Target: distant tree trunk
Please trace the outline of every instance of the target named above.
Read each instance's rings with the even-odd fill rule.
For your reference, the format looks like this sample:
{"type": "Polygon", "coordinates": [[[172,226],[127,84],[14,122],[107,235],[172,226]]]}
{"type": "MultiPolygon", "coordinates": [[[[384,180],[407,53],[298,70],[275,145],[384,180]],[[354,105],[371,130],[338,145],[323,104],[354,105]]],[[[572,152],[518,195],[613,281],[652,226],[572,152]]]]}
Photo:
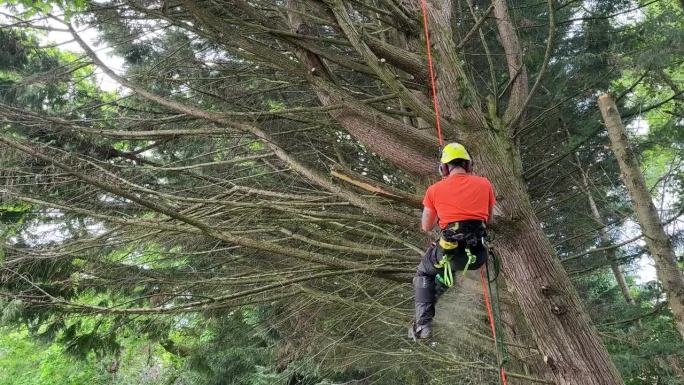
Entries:
{"type": "Polygon", "coordinates": [[[670,307],[675,319],[675,326],[684,340],[684,276],[677,266],[675,254],[670,239],[664,230],[640,168],[635,156],[629,145],[623,124],[615,103],[610,95],[605,94],[599,97],[598,102],[609,136],[612,148],[619,163],[622,175],[635,207],[635,211],[648,248],[654,259],[658,277],[668,298],[670,307]]]}
{"type": "MultiPolygon", "coordinates": [[[[606,230],[605,230],[603,221],[597,205],[591,193],[588,172],[583,168],[579,156],[575,152],[575,158],[578,169],[581,175],[582,188],[587,198],[592,214],[592,216],[599,226],[599,238],[603,246],[610,246],[611,240],[606,230]]],[[[620,269],[620,265],[616,260],[616,248],[611,248],[607,250],[607,259],[617,283],[626,302],[631,305],[635,303],[633,298],[630,292],[624,275],[620,269]]]]}
{"type": "MultiPolygon", "coordinates": [[[[607,258],[614,276],[624,298],[628,304],[633,305],[635,302],[630,292],[624,275],[620,269],[620,265],[616,260],[616,248],[607,249],[607,258]]],[[[600,214],[591,192],[587,189],[585,190],[594,219],[601,225],[603,225],[600,214]]],[[[605,246],[610,246],[611,241],[604,227],[598,229],[601,242],[605,246]]],[[[586,182],[586,175],[585,178],[585,184],[586,182]]]]}

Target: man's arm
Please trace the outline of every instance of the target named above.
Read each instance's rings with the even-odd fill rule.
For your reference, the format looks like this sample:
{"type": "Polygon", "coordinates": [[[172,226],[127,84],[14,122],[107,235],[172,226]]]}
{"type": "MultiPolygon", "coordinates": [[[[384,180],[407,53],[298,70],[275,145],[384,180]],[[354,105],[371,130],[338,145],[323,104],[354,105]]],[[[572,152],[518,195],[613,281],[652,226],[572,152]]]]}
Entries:
{"type": "Polygon", "coordinates": [[[490,181],[489,183],[489,214],[488,218],[487,223],[492,223],[494,212],[494,206],[496,202],[495,194],[490,181]]]}
{"type": "Polygon", "coordinates": [[[437,213],[436,211],[427,207],[424,207],[421,220],[421,229],[425,232],[431,232],[437,223],[438,222],[437,213]]]}

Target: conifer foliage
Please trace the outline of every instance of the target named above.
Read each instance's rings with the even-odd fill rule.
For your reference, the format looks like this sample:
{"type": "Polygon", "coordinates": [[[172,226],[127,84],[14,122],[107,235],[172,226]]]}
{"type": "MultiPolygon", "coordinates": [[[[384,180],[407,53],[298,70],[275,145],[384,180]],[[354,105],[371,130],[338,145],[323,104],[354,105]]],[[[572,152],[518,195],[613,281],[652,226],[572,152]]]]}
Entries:
{"type": "MultiPolygon", "coordinates": [[[[413,301],[410,280],[426,240],[417,227],[424,187],[435,181],[438,146],[428,75],[420,0],[230,1],[179,0],[78,2],[4,1],[0,10],[0,325],[13,333],[2,342],[24,347],[47,343],[55,354],[51,362],[65,373],[85,365],[101,383],[236,384],[482,384],[497,383],[499,368],[476,274],[458,277],[458,285],[440,301],[436,346],[417,345],[405,338],[413,301]]],[[[678,1],[429,0],[426,5],[445,140],[465,142],[475,159],[475,171],[492,179],[499,203],[490,237],[501,268],[497,283],[510,384],[675,384],[684,374],[684,347],[662,285],[639,270],[650,260],[595,101],[599,93],[612,92],[629,130],[658,214],[675,252],[681,254],[684,17],[678,1]]],[[[0,346],[0,368],[17,368],[18,357],[6,355],[0,346]]],[[[68,380],[79,384],[88,380],[75,375],[68,380]]],[[[673,275],[682,276],[681,260],[673,275]]]]}

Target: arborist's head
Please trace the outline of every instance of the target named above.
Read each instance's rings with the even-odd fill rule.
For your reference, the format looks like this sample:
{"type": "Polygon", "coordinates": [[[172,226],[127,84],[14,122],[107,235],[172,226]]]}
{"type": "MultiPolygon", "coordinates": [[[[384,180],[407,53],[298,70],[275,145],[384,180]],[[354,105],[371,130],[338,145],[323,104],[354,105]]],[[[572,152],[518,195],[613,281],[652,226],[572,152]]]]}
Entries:
{"type": "Polygon", "coordinates": [[[440,165],[439,169],[441,176],[445,177],[449,175],[452,169],[459,167],[464,169],[467,173],[472,171],[472,160],[468,152],[462,144],[454,142],[446,145],[443,149],[440,161],[440,165]]]}

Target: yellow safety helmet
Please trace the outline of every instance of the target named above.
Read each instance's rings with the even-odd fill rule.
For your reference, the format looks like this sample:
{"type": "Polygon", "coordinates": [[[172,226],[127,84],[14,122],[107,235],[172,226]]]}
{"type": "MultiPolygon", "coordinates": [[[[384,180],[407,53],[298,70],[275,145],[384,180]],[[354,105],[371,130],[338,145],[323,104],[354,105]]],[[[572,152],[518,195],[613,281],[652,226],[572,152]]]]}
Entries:
{"type": "Polygon", "coordinates": [[[471,161],[471,158],[468,152],[462,144],[454,142],[448,144],[443,148],[441,157],[440,161],[443,165],[457,159],[462,159],[467,161],[471,161]]]}

